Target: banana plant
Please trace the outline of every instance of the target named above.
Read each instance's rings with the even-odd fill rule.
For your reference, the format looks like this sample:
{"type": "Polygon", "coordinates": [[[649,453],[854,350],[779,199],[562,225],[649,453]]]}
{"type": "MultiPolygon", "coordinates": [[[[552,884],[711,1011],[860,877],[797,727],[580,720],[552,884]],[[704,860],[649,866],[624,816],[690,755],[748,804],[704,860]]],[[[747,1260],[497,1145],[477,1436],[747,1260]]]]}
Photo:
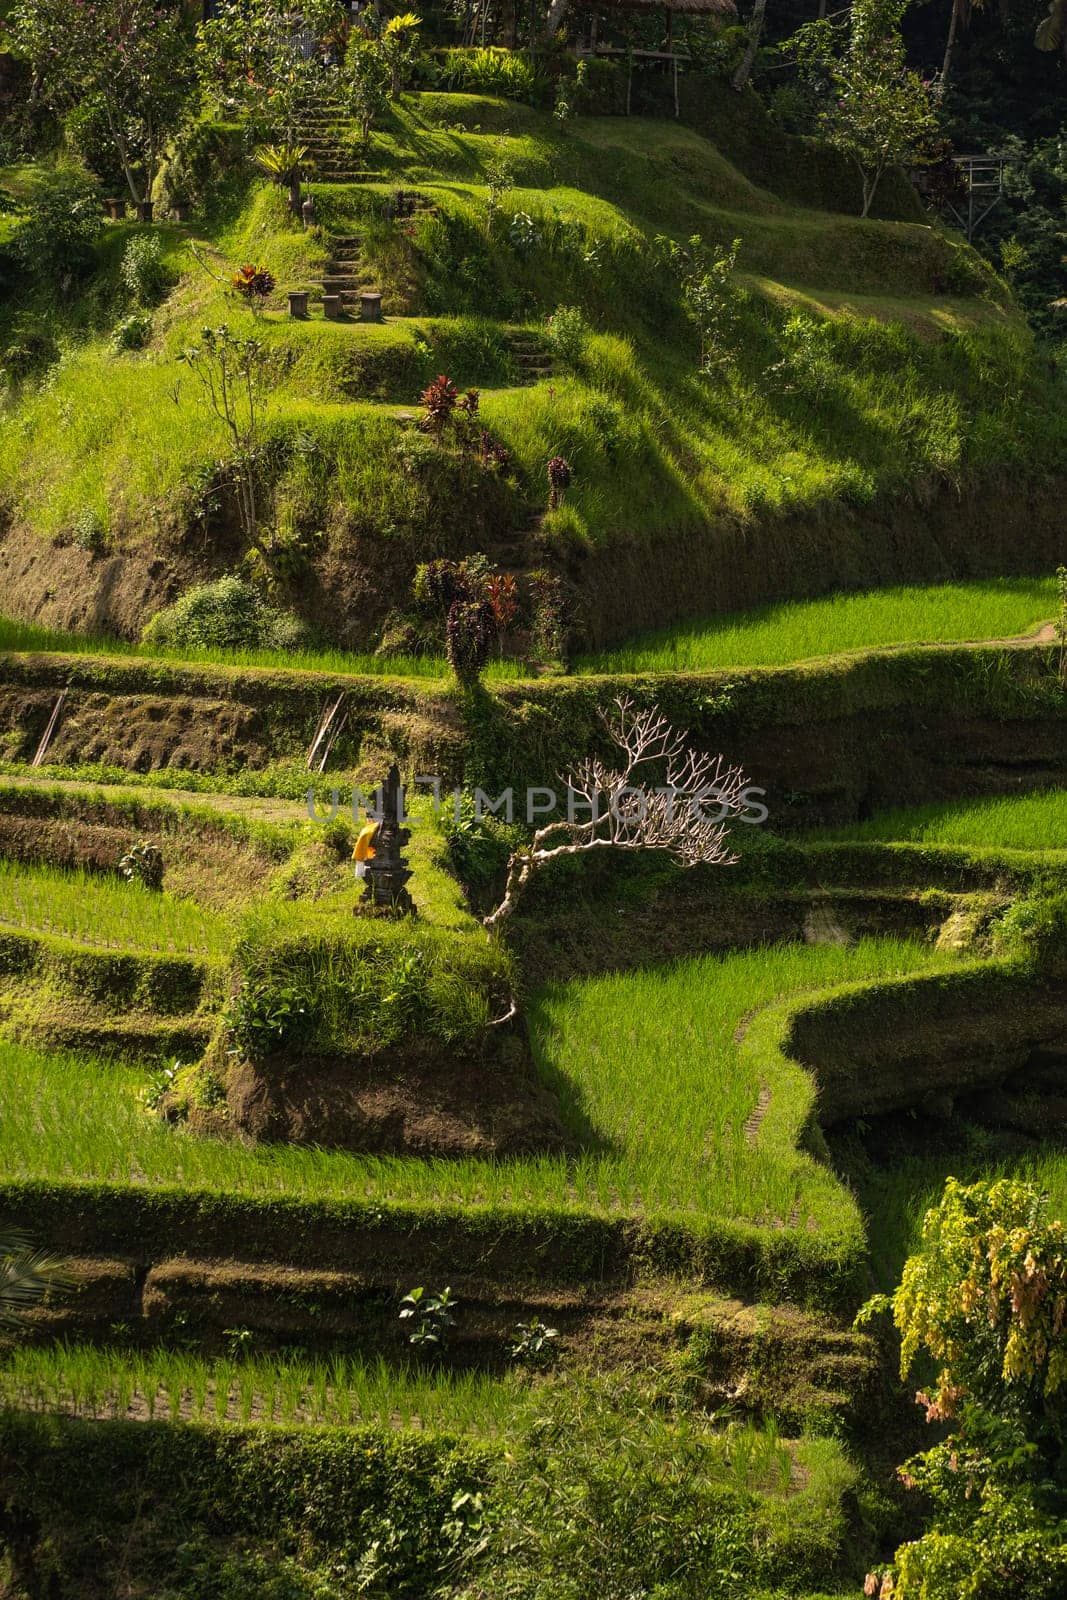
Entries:
{"type": "Polygon", "coordinates": [[[1038,49],[1047,52],[1062,50],[1067,57],[1067,0],[1051,0],[1047,16],[1039,23],[1035,33],[1035,44],[1038,49]]]}
{"type": "Polygon", "coordinates": [[[259,169],[271,180],[289,189],[289,208],[297,217],[301,214],[301,179],[309,173],[312,165],[307,146],[288,143],[262,145],[254,152],[254,160],[259,169]]]}

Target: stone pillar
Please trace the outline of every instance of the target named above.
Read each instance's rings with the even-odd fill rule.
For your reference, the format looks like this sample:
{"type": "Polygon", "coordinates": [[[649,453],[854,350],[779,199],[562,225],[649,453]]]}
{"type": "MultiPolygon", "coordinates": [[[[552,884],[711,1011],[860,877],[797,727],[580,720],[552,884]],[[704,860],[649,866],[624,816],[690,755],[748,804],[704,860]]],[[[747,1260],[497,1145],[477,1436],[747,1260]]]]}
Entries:
{"type": "Polygon", "coordinates": [[[374,842],[375,856],[366,863],[366,879],[362,899],[378,906],[389,907],[400,912],[414,914],[415,908],[406,886],[412,874],[405,864],[401,849],[410,841],[410,830],[402,826],[404,794],[398,767],[394,762],[381,789],[381,818],[374,842]]]}

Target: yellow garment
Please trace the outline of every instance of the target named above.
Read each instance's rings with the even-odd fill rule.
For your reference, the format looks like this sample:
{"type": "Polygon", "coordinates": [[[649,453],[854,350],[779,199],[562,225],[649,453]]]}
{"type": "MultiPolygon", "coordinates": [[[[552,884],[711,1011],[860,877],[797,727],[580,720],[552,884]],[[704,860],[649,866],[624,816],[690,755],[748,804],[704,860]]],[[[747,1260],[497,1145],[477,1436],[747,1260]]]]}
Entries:
{"type": "Polygon", "coordinates": [[[361,830],[357,838],[352,855],[352,859],[357,862],[363,862],[375,856],[376,852],[373,845],[379,826],[378,822],[368,822],[361,830]]]}

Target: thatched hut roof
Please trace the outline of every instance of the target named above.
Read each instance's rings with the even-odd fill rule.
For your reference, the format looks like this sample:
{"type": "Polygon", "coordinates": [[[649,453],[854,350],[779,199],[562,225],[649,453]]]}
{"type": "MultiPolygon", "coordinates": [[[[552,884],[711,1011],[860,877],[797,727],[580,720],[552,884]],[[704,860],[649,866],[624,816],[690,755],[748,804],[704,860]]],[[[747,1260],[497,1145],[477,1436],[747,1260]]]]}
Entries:
{"type": "Polygon", "coordinates": [[[638,11],[668,11],[674,14],[716,16],[724,19],[734,19],[738,15],[735,0],[573,0],[576,8],[608,11],[618,9],[628,9],[638,11]]]}

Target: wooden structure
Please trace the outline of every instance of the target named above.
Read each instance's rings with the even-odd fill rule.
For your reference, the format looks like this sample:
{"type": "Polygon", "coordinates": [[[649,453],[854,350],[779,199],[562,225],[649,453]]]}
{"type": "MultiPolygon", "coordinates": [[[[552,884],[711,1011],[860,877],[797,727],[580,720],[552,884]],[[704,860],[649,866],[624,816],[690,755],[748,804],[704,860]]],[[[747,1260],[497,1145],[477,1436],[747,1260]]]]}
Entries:
{"type": "Polygon", "coordinates": [[[575,52],[579,57],[596,57],[627,62],[626,115],[630,114],[634,64],[663,64],[671,74],[676,118],[680,113],[679,90],[679,65],[691,59],[688,51],[677,46],[674,34],[676,16],[702,16],[728,22],[737,19],[736,0],[576,0],[574,7],[576,13],[588,19],[586,39],[576,41],[575,52]],[[662,13],[664,20],[664,35],[659,48],[644,48],[602,43],[598,37],[599,24],[620,12],[653,15],[662,13]]]}
{"type": "Polygon", "coordinates": [[[959,207],[949,200],[947,207],[970,242],[977,229],[1002,198],[1004,190],[1004,172],[1010,158],[1002,155],[960,155],[953,158],[966,183],[966,203],[959,207]]]}

